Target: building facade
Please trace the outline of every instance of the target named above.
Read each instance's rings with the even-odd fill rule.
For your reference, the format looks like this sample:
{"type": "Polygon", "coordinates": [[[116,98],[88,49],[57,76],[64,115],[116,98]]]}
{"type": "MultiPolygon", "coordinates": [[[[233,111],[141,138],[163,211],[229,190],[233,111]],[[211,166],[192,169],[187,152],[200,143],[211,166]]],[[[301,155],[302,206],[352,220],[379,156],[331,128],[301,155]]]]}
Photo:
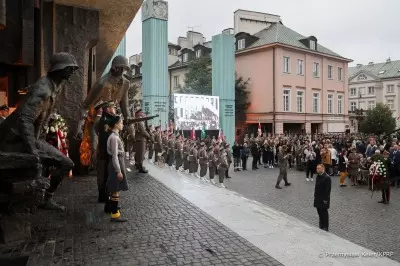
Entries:
{"type": "Polygon", "coordinates": [[[357,132],[359,126],[358,124],[359,116],[365,114],[363,111],[374,108],[378,102],[386,104],[392,111],[397,123],[397,126],[400,126],[400,99],[399,95],[400,83],[400,60],[393,61],[389,58],[385,61],[387,62],[379,63],[370,62],[366,65],[359,64],[355,67],[349,68],[349,83],[348,87],[349,91],[348,96],[349,108],[350,126],[351,130],[357,132]]]}
{"type": "Polygon", "coordinates": [[[246,124],[252,124],[261,123],[265,131],[278,134],[286,132],[320,133],[325,132],[344,132],[348,127],[348,111],[347,102],[348,86],[347,81],[349,60],[320,45],[316,37],[312,36],[306,37],[283,25],[279,16],[254,12],[252,17],[250,11],[239,10],[235,12],[236,42],[236,73],[245,79],[249,78],[250,104],[246,116],[246,124]]]}

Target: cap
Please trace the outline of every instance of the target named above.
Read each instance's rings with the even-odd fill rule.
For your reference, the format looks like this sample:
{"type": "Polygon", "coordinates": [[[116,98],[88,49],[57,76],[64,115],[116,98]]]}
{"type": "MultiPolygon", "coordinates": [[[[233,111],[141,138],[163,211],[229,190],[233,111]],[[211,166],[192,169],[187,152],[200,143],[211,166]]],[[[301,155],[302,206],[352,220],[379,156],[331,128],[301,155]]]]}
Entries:
{"type": "Polygon", "coordinates": [[[8,106],[4,104],[5,105],[0,106],[0,111],[9,111],[9,107],[8,106]]]}
{"type": "Polygon", "coordinates": [[[108,121],[108,125],[111,129],[112,128],[123,118],[121,116],[117,115],[110,117],[108,121]]]}
{"type": "Polygon", "coordinates": [[[75,58],[72,54],[64,52],[60,52],[53,55],[50,62],[50,68],[49,72],[52,72],[62,70],[68,67],[73,67],[71,68],[77,69],[79,68],[75,58]]]}

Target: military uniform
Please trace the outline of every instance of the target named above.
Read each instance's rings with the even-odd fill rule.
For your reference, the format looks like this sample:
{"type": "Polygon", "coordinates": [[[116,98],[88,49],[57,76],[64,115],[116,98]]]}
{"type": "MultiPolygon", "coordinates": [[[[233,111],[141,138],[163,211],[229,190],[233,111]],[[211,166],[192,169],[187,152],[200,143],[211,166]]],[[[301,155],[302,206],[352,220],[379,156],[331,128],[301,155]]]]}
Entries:
{"type": "Polygon", "coordinates": [[[206,176],[207,170],[208,156],[207,152],[205,148],[205,143],[201,143],[201,147],[198,154],[199,158],[200,170],[200,177],[203,178],[206,176]]]}
{"type": "Polygon", "coordinates": [[[175,143],[175,169],[178,171],[182,165],[183,157],[183,145],[181,140],[179,140],[179,136],[178,136],[175,143]]]}
{"type": "Polygon", "coordinates": [[[192,143],[191,146],[189,153],[189,173],[195,175],[193,174],[197,174],[198,162],[198,152],[196,148],[194,143],[192,143]]]}
{"type": "Polygon", "coordinates": [[[154,146],[155,154],[155,158],[154,162],[158,162],[159,155],[158,154],[162,152],[162,141],[161,132],[160,132],[157,130],[161,127],[156,127],[156,132],[154,136],[154,141],[155,139],[154,146]]]}
{"type": "Polygon", "coordinates": [[[224,182],[224,178],[228,169],[228,163],[226,155],[225,148],[221,148],[220,151],[220,155],[218,161],[218,170],[219,180],[221,187],[225,187],[223,183],[224,182]]]}
{"type": "MultiPolygon", "coordinates": [[[[145,127],[145,123],[146,122],[142,121],[136,124],[135,145],[135,162],[137,167],[139,171],[139,173],[148,173],[148,172],[143,166],[144,155],[146,150],[146,143],[150,138],[150,136],[145,127]]],[[[145,117],[145,115],[140,108],[136,113],[135,116],[138,118],[145,117]]]]}
{"type": "Polygon", "coordinates": [[[232,163],[232,154],[230,149],[230,145],[228,144],[229,143],[225,144],[225,151],[227,155],[226,156],[228,167],[227,165],[227,170],[225,176],[227,178],[232,178],[229,176],[229,172],[230,166],[232,163]]]}
{"type": "Polygon", "coordinates": [[[152,129],[149,133],[150,137],[148,144],[148,160],[151,160],[153,158],[155,141],[155,133],[152,129]]]}
{"type": "Polygon", "coordinates": [[[209,177],[211,181],[211,182],[215,183],[214,180],[215,175],[217,167],[217,157],[213,147],[211,147],[208,153],[208,161],[209,173],[209,177]]]}
{"type": "Polygon", "coordinates": [[[183,161],[184,171],[188,171],[189,169],[189,153],[190,149],[187,138],[184,142],[183,149],[183,161]]]}
{"type": "Polygon", "coordinates": [[[280,184],[282,180],[283,179],[285,183],[285,186],[289,186],[292,184],[288,182],[287,177],[288,156],[286,153],[286,147],[285,149],[283,146],[282,151],[279,152],[278,157],[279,171],[280,169],[279,174],[275,188],[281,189],[280,184]]]}
{"type": "Polygon", "coordinates": [[[171,167],[172,167],[174,162],[175,156],[175,141],[173,133],[172,132],[169,136],[168,140],[167,149],[167,164],[171,167]]]}

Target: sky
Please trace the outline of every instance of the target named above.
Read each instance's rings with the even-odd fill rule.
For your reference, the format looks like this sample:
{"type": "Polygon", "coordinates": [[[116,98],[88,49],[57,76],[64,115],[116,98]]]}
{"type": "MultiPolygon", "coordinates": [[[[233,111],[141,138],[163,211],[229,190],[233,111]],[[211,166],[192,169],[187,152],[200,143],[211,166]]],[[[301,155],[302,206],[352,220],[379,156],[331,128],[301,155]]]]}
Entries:
{"type": "MultiPolygon", "coordinates": [[[[203,33],[207,40],[211,40],[212,36],[221,33],[222,29],[233,28],[233,12],[238,9],[242,9],[280,15],[284,25],[305,36],[315,36],[320,44],[345,57],[354,60],[350,65],[384,62],[389,57],[393,60],[400,60],[400,0],[284,0],[280,1],[256,0],[169,0],[168,38],[170,42],[177,43],[178,36],[185,36],[188,29],[203,33]]],[[[127,57],[141,52],[142,42],[142,34],[141,9],[127,31],[127,57]]]]}

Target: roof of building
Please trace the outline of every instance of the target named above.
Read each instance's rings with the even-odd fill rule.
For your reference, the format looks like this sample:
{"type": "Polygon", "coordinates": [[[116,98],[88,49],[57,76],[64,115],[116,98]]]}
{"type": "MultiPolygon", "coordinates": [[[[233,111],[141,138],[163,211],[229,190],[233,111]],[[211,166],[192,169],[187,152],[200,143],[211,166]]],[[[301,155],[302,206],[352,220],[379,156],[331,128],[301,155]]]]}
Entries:
{"type": "MultiPolygon", "coordinates": [[[[306,49],[310,49],[306,45],[299,41],[308,37],[304,36],[283,25],[282,23],[274,23],[269,27],[264,29],[253,35],[259,39],[243,50],[245,50],[266,45],[275,43],[279,43],[299,48],[306,49]]],[[[323,46],[317,43],[317,52],[340,58],[347,59],[334,52],[323,46]]]]}
{"type": "Polygon", "coordinates": [[[354,67],[350,67],[348,68],[348,72],[349,80],[353,78],[357,75],[362,72],[368,74],[370,73],[382,79],[386,79],[391,78],[400,77],[400,60],[394,60],[396,61],[392,61],[380,63],[376,63],[365,65],[358,66],[354,67]]]}

